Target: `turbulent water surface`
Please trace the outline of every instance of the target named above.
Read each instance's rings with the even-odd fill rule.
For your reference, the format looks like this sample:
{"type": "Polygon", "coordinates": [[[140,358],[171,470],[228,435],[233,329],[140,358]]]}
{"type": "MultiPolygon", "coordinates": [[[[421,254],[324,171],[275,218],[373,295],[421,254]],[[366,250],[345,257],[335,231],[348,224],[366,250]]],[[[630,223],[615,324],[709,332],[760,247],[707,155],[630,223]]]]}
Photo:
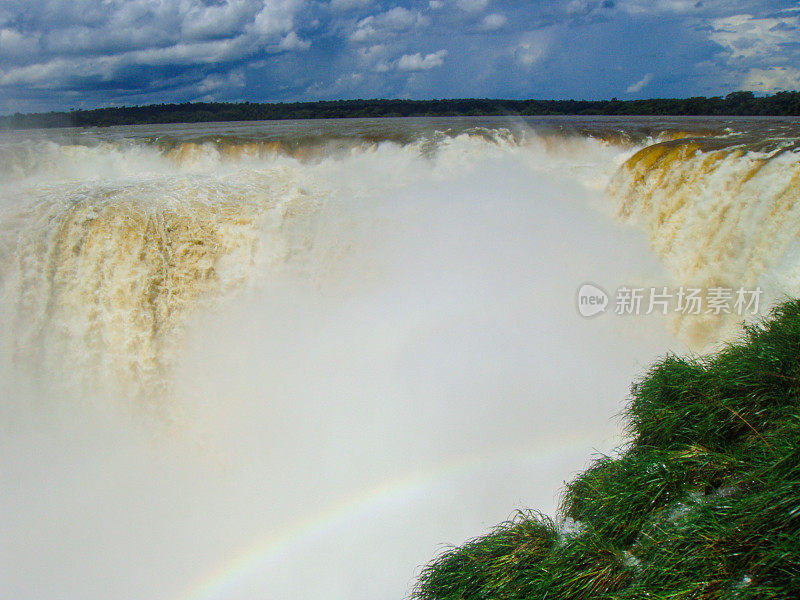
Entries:
{"type": "Polygon", "coordinates": [[[728,338],[742,319],[740,314],[660,314],[579,316],[576,290],[589,281],[612,294],[621,287],[762,289],[760,313],[773,301],[800,291],[800,127],[789,119],[476,118],[240,123],[12,132],[0,135],[0,595],[17,600],[63,598],[86,600],[239,598],[393,600],[407,596],[419,567],[449,543],[460,543],[525,506],[553,511],[560,484],[585,464],[593,449],[613,448],[628,384],[659,353],[704,349],[728,338]]]}

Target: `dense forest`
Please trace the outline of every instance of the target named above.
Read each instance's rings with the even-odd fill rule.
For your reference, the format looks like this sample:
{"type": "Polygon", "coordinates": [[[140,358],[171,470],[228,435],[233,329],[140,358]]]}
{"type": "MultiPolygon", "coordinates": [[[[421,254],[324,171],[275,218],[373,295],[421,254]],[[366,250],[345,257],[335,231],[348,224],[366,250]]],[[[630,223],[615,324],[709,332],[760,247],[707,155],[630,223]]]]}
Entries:
{"type": "Polygon", "coordinates": [[[313,119],[430,116],[532,115],[669,115],[800,116],[800,92],[782,92],[757,98],[752,92],[739,91],[720,97],[697,97],[682,99],[655,99],[620,101],[616,99],[596,101],[578,100],[506,100],[484,99],[420,100],[348,100],[284,103],[191,103],[105,108],[31,114],[16,114],[0,117],[0,129],[60,127],[81,127],[144,124],[295,119],[313,119]]]}

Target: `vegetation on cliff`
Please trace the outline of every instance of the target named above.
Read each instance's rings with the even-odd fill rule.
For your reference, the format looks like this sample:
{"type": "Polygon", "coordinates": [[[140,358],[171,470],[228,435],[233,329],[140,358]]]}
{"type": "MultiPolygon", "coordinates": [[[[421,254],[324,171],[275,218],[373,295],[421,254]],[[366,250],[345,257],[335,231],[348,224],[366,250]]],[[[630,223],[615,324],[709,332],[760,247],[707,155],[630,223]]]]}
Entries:
{"type": "Polygon", "coordinates": [[[629,442],[613,456],[602,456],[564,489],[558,522],[535,512],[521,513],[492,532],[442,554],[423,570],[414,594],[418,600],[617,599],[800,599],[800,301],[795,300],[778,307],[767,321],[747,328],[742,340],[707,358],[665,357],[632,387],[632,396],[625,413],[629,442]]]}

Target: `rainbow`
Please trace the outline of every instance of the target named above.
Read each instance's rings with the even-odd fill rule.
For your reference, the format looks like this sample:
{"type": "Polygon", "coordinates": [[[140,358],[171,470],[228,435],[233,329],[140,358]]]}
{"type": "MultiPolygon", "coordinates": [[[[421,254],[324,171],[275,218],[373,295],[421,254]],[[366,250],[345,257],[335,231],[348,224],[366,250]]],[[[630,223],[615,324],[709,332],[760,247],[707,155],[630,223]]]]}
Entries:
{"type": "Polygon", "coordinates": [[[351,519],[383,503],[403,501],[423,492],[426,488],[444,479],[466,475],[500,465],[533,458],[545,461],[566,451],[586,445],[587,436],[574,433],[545,445],[529,446],[495,454],[475,456],[449,461],[427,470],[410,473],[394,479],[386,480],[365,489],[341,502],[336,503],[308,518],[299,520],[272,534],[256,541],[233,557],[223,562],[209,574],[189,587],[187,591],[179,595],[175,600],[212,600],[229,598],[236,585],[258,572],[259,567],[289,551],[301,541],[346,520],[351,519]]]}

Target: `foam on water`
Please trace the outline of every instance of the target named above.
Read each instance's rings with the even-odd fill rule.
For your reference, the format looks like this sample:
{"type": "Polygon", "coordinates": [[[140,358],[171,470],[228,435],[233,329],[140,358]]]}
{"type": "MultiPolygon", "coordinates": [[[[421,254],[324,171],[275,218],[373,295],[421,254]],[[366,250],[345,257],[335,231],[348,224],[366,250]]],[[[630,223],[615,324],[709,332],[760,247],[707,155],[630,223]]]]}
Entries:
{"type": "MultiPolygon", "coordinates": [[[[707,267],[682,271],[678,244],[661,242],[667,235],[691,241],[708,230],[706,245],[733,243],[702,222],[714,209],[690,206],[692,232],[648,215],[665,212],[682,184],[673,170],[685,169],[685,181],[729,181],[748,169],[735,165],[693,176],[703,158],[689,153],[664,173],[643,169],[637,145],[593,137],[543,135],[477,130],[404,142],[364,141],[316,145],[313,151],[285,145],[188,142],[184,145],[123,142],[68,147],[44,141],[17,143],[14,166],[1,189],[0,280],[2,287],[2,369],[0,508],[0,592],[18,599],[249,598],[396,599],[405,595],[416,571],[446,543],[459,543],[526,506],[552,511],[558,486],[586,463],[592,448],[610,449],[618,439],[615,420],[631,381],[657,354],[686,348],[658,316],[581,318],[575,308],[575,290],[586,281],[605,286],[693,283],[715,268],[728,274],[723,282],[747,284],[788,267],[785,247],[797,233],[781,230],[783,242],[755,266],[745,250],[710,255],[707,267]],[[614,222],[615,204],[638,218],[644,232],[614,222]]],[[[758,171],[778,197],[787,168],[777,162],[758,171]]],[[[738,220],[763,218],[763,209],[735,209],[738,220]]],[[[699,243],[685,243],[686,253],[706,257],[699,243]]],[[[753,186],[747,206],[763,198],[753,186]]]]}
{"type": "MultiPolygon", "coordinates": [[[[626,162],[613,179],[608,192],[616,200],[618,213],[624,219],[636,223],[647,233],[653,250],[666,266],[677,284],[707,289],[715,287],[734,288],[763,286],[767,292],[766,304],[784,294],[798,294],[800,288],[789,284],[789,273],[797,270],[797,262],[785,259],[800,233],[800,157],[794,148],[795,140],[788,140],[769,150],[755,149],[739,144],[717,148],[703,148],[702,140],[686,139],[676,143],[658,143],[645,147],[626,162]]],[[[676,330],[683,338],[699,345],[732,333],[738,326],[738,315],[698,317],[693,315],[676,323],[676,330]]]]}

